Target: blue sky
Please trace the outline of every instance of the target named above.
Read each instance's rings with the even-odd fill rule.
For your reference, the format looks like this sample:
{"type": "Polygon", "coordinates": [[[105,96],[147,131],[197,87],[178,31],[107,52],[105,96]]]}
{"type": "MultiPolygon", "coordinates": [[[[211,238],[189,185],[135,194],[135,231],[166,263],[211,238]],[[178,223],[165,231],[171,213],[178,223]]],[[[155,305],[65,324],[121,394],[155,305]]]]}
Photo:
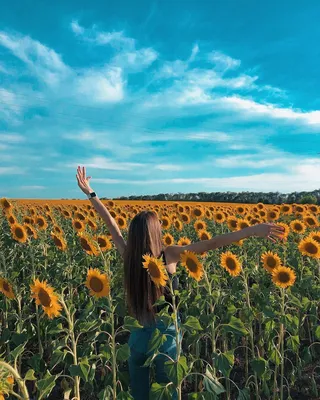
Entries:
{"type": "Polygon", "coordinates": [[[75,178],[77,165],[85,165],[92,178],[92,186],[101,197],[176,192],[217,191],[275,191],[286,192],[318,189],[320,184],[320,102],[319,1],[279,0],[260,1],[212,0],[159,1],[133,0],[32,2],[0,0],[0,196],[28,198],[83,198],[75,178]]]}

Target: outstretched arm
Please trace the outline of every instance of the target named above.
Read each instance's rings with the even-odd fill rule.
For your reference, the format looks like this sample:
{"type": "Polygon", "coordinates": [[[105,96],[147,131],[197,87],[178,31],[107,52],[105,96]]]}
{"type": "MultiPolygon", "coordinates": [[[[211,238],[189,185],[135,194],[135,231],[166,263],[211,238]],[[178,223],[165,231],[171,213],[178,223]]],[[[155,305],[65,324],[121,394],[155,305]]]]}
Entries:
{"type": "Polygon", "coordinates": [[[278,225],[270,223],[262,223],[239,230],[234,232],[228,233],[222,235],[216,236],[209,240],[200,241],[183,246],[174,245],[172,246],[168,246],[166,250],[172,262],[178,262],[180,259],[180,255],[185,251],[195,252],[193,253],[199,254],[225,246],[229,245],[251,236],[255,236],[267,238],[275,243],[277,239],[283,238],[284,228],[278,225]]]}
{"type": "MultiPolygon", "coordinates": [[[[100,199],[97,196],[90,199],[90,201],[94,207],[97,212],[105,222],[109,230],[112,237],[114,243],[119,252],[123,257],[126,246],[126,243],[116,222],[100,199]]],[[[76,177],[78,182],[78,185],[83,192],[87,195],[93,191],[89,184],[90,177],[86,177],[86,171],[85,167],[78,166],[77,173],[76,177]]]]}

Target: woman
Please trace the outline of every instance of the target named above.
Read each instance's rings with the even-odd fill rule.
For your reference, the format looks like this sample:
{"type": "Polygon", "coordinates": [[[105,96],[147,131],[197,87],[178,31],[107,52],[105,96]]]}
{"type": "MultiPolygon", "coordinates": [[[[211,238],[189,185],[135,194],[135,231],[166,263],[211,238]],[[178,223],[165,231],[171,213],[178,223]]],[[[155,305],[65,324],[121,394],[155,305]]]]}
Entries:
{"type": "MultiPolygon", "coordinates": [[[[164,354],[166,354],[174,360],[176,356],[176,349],[175,330],[174,326],[165,327],[156,317],[159,307],[152,306],[162,294],[172,304],[169,288],[157,288],[151,280],[147,272],[143,267],[143,256],[148,253],[157,258],[162,257],[169,275],[176,273],[176,266],[180,259],[180,255],[186,250],[199,254],[225,246],[251,236],[255,236],[267,238],[275,242],[283,233],[283,227],[272,224],[264,223],[248,227],[241,230],[214,237],[212,239],[197,242],[183,246],[174,245],[163,248],[161,224],[155,212],[149,211],[140,212],[132,220],[129,227],[127,242],[126,243],[117,224],[107,209],[89,185],[90,177],[86,177],[86,169],[78,167],[76,175],[79,187],[87,195],[95,209],[106,223],[114,243],[124,260],[124,286],[130,315],[137,319],[144,328],[130,334],[129,344],[131,352],[129,363],[129,369],[132,394],[135,400],[147,400],[149,396],[149,367],[142,367],[149,355],[148,348],[149,341],[153,332],[157,327],[168,338],[159,349],[163,355],[158,355],[154,361],[156,369],[156,379],[158,383],[167,383],[168,379],[165,373],[164,364],[168,359],[164,354]]],[[[173,280],[173,287],[178,289],[178,280],[176,275],[173,280]]],[[[171,398],[176,399],[176,394],[171,398]]]]}

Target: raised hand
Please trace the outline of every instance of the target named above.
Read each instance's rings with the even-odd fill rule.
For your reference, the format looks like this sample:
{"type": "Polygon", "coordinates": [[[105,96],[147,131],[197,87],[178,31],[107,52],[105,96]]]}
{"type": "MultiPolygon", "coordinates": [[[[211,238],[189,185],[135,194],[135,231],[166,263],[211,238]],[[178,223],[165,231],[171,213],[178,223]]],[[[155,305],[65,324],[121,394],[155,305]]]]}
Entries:
{"type": "Polygon", "coordinates": [[[284,228],[282,226],[274,224],[275,223],[263,223],[252,226],[255,235],[261,237],[267,238],[272,241],[276,243],[276,239],[283,239],[284,232],[284,228]]]}
{"type": "Polygon", "coordinates": [[[77,173],[76,177],[78,182],[78,185],[83,192],[87,195],[93,191],[90,186],[89,183],[90,178],[91,180],[91,176],[87,177],[86,176],[86,171],[85,167],[82,167],[82,169],[79,165],[77,169],[77,173]]]}

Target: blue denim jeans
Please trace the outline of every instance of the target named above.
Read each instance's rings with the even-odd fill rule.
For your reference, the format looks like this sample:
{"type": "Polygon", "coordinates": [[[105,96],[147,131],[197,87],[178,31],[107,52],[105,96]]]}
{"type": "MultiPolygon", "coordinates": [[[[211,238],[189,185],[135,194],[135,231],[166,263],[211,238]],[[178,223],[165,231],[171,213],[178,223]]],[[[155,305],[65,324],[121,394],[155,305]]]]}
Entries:
{"type": "MultiPolygon", "coordinates": [[[[159,329],[161,333],[166,335],[167,339],[159,349],[160,352],[166,354],[173,359],[176,360],[177,351],[176,340],[176,331],[174,325],[172,325],[166,328],[163,323],[159,322],[153,327],[146,327],[130,333],[129,344],[131,353],[129,360],[129,368],[130,378],[131,394],[135,400],[149,400],[150,382],[150,367],[143,367],[143,365],[147,359],[152,353],[148,353],[148,347],[149,341],[155,329],[159,329]]],[[[164,370],[165,362],[170,359],[164,355],[157,355],[153,362],[155,366],[156,378],[156,383],[166,383],[170,382],[164,370]]],[[[175,392],[172,397],[173,400],[177,400],[177,395],[175,392]]]]}

